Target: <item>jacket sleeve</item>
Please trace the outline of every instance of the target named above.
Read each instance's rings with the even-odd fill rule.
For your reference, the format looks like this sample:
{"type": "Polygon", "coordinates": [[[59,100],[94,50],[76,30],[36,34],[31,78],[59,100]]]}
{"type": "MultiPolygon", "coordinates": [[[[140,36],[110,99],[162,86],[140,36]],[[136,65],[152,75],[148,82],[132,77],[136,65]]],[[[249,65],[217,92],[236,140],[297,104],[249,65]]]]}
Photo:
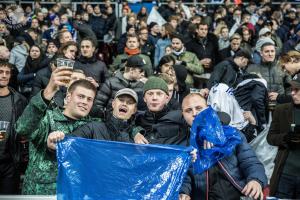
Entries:
{"type": "Polygon", "coordinates": [[[154,64],[155,67],[153,68],[157,69],[157,66],[159,63],[160,49],[157,43],[155,46],[154,64]]]}
{"type": "Polygon", "coordinates": [[[282,117],[281,114],[280,110],[282,109],[281,107],[277,107],[274,112],[270,128],[267,136],[267,140],[270,145],[282,147],[286,147],[287,145],[286,141],[284,139],[285,135],[287,135],[287,131],[286,133],[281,133],[280,130],[280,118],[282,117]]]}
{"type": "Polygon", "coordinates": [[[42,78],[40,74],[39,76],[38,72],[33,82],[32,87],[31,97],[35,96],[37,93],[43,89],[44,89],[42,85],[42,78]]]}
{"type": "Polygon", "coordinates": [[[191,198],[192,188],[192,176],[194,176],[192,170],[193,170],[191,166],[188,170],[188,171],[186,175],[183,180],[183,182],[180,189],[179,193],[181,194],[185,194],[190,196],[191,198]]]}
{"type": "Polygon", "coordinates": [[[104,140],[110,140],[110,138],[107,130],[104,123],[102,122],[95,121],[84,125],[78,128],[73,132],[69,135],[73,136],[85,138],[91,139],[104,140]]]}
{"type": "Polygon", "coordinates": [[[187,62],[186,63],[186,68],[187,70],[196,74],[200,74],[199,75],[203,73],[204,71],[204,70],[199,60],[195,54],[191,54],[191,60],[187,62]]]}
{"type": "Polygon", "coordinates": [[[220,65],[217,65],[214,69],[208,82],[208,88],[210,89],[215,85],[221,82],[222,75],[223,76],[226,72],[226,67],[222,66],[224,65],[218,64],[220,65]]]}
{"type": "Polygon", "coordinates": [[[18,135],[27,136],[31,134],[35,129],[36,131],[36,126],[42,119],[43,118],[48,106],[43,100],[40,91],[37,95],[32,98],[22,114],[17,121],[15,125],[16,132],[18,135]]]}
{"type": "Polygon", "coordinates": [[[34,73],[25,73],[25,68],[23,68],[21,72],[18,74],[17,79],[19,83],[24,84],[29,81],[34,79],[34,73]]]}
{"type": "Polygon", "coordinates": [[[105,81],[106,82],[101,85],[103,86],[100,86],[100,90],[97,91],[97,94],[94,103],[91,113],[91,116],[100,117],[98,116],[102,117],[104,116],[104,112],[107,105],[112,95],[111,83],[109,79],[105,81]]]}
{"type": "Polygon", "coordinates": [[[268,182],[263,164],[259,161],[251,147],[247,142],[245,136],[241,135],[242,139],[242,143],[237,146],[236,150],[236,154],[239,164],[241,171],[244,175],[247,183],[252,180],[255,180],[259,182],[263,189],[266,185],[267,187],[268,182]]]}

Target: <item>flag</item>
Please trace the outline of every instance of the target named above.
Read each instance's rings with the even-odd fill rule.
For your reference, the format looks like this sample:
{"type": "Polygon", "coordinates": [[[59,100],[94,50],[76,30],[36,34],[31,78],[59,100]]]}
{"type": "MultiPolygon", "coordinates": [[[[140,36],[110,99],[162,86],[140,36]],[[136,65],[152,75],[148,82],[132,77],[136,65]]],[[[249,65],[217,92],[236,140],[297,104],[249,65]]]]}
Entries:
{"type": "Polygon", "coordinates": [[[178,193],[183,179],[189,166],[191,159],[189,155],[191,148],[167,145],[141,145],[126,143],[106,141],[92,140],[80,138],[68,138],[58,143],[57,156],[58,163],[57,200],[65,200],[83,199],[88,200],[92,199],[99,200],[103,199],[107,200],[126,199],[166,199],[178,199],[178,193]]]}
{"type": "Polygon", "coordinates": [[[166,22],[165,20],[155,8],[152,8],[150,13],[147,19],[147,22],[148,26],[151,22],[155,22],[160,26],[164,25],[166,22]]]}

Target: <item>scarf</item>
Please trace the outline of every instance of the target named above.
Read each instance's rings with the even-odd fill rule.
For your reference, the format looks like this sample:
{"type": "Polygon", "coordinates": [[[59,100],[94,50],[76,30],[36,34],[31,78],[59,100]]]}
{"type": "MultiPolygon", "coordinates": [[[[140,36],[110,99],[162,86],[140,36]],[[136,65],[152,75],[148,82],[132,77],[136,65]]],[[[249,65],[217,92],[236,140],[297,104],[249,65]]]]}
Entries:
{"type": "Polygon", "coordinates": [[[126,46],[125,49],[125,53],[130,56],[133,55],[141,54],[140,53],[140,49],[139,48],[135,49],[128,49],[126,46]]]}

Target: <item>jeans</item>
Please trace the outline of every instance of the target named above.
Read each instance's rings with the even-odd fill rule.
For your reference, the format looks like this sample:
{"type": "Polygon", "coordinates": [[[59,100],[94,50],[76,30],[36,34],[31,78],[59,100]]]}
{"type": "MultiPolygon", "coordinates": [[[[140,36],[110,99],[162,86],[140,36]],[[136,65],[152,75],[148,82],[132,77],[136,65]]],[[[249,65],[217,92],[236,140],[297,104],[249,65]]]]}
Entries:
{"type": "Polygon", "coordinates": [[[278,198],[293,199],[300,199],[300,177],[288,175],[283,173],[280,178],[279,181],[279,182],[275,196],[278,198]]]}

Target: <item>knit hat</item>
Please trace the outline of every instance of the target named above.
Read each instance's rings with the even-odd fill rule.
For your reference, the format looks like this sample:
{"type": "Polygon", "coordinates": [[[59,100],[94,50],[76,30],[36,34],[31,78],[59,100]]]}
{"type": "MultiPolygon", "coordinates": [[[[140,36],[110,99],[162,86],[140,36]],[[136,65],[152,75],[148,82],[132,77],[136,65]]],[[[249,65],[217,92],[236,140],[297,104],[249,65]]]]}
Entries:
{"type": "Polygon", "coordinates": [[[159,24],[155,22],[151,22],[148,26],[148,29],[150,30],[155,26],[159,24]]]}
{"type": "Polygon", "coordinates": [[[169,94],[168,91],[168,87],[166,82],[162,79],[158,77],[152,76],[153,77],[149,77],[149,78],[146,83],[145,83],[143,88],[144,94],[149,90],[156,89],[158,89],[164,91],[167,95],[169,94]]]}
{"type": "Polygon", "coordinates": [[[51,21],[55,20],[56,16],[57,17],[59,16],[55,14],[53,14],[49,16],[50,21],[53,22],[51,21]]]}

